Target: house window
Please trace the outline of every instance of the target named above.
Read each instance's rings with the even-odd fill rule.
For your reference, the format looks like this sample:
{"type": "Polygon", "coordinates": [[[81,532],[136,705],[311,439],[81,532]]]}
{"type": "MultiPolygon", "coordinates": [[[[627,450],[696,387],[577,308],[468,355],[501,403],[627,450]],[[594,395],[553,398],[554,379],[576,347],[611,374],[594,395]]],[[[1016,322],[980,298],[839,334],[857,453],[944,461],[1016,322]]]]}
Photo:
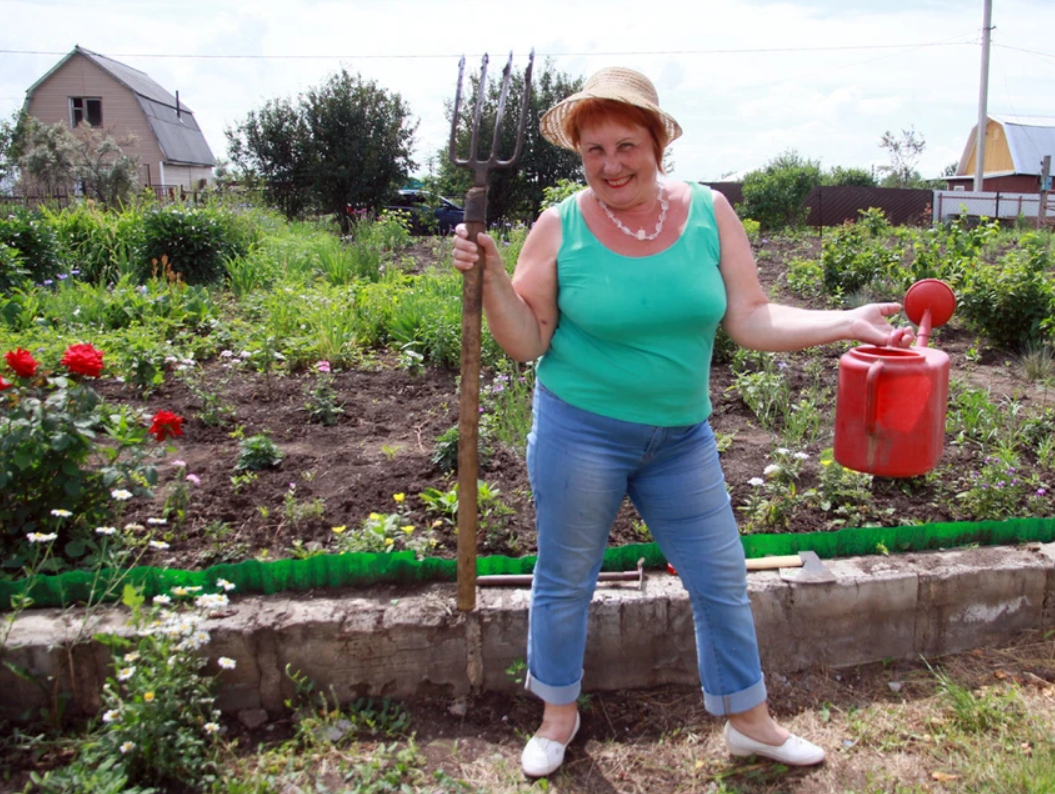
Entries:
{"type": "Polygon", "coordinates": [[[76,97],[70,97],[71,127],[75,128],[81,123],[86,121],[90,126],[97,127],[102,126],[102,98],[76,97]]]}

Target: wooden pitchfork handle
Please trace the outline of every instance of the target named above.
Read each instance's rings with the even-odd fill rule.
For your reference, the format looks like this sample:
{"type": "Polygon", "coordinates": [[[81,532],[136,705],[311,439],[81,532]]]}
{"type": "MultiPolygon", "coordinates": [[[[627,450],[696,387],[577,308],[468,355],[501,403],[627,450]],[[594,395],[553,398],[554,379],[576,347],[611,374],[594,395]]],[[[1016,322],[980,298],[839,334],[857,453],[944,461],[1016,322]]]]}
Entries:
{"type": "MultiPolygon", "coordinates": [[[[475,609],[476,591],[477,507],[479,399],[479,383],[482,319],[483,265],[482,259],[464,273],[459,421],[458,474],[457,606],[461,612],[475,609]]],[[[474,183],[466,195],[465,220],[469,240],[476,244],[478,236],[486,228],[489,175],[494,170],[511,168],[519,157],[523,146],[534,54],[533,49],[524,79],[515,150],[511,157],[503,161],[498,154],[504,109],[511,79],[512,52],[504,69],[502,86],[497,106],[491,152],[485,160],[477,156],[482,107],[487,85],[486,76],[488,57],[484,54],[471,127],[470,151],[468,158],[458,158],[456,148],[465,58],[460,60],[457,90],[453,110],[449,155],[453,164],[473,170],[474,183]]]]}

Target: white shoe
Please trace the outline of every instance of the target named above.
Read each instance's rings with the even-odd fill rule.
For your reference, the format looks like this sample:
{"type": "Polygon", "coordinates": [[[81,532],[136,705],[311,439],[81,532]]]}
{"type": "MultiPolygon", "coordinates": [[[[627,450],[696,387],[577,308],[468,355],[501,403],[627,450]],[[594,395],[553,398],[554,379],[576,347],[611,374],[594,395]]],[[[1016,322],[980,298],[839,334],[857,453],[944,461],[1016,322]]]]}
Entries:
{"type": "Polygon", "coordinates": [[[533,736],[524,748],[522,755],[522,768],[525,774],[531,777],[544,777],[556,771],[563,762],[567,745],[573,741],[580,728],[580,718],[577,712],[573,730],[567,742],[563,744],[555,740],[537,736],[533,736]]]}
{"type": "Polygon", "coordinates": [[[723,734],[726,745],[731,755],[743,757],[757,755],[792,766],[809,766],[821,763],[825,757],[825,751],[820,747],[793,734],[781,745],[775,746],[761,743],[739,732],[731,723],[726,722],[723,734]]]}

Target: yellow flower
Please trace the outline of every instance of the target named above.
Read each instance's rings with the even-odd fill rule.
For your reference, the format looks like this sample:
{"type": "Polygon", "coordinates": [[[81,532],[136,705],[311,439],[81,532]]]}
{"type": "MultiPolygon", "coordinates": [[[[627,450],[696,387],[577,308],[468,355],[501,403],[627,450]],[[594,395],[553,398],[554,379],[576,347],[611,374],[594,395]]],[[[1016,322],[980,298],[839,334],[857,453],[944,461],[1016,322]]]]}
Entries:
{"type": "Polygon", "coordinates": [[[396,503],[400,504],[404,503],[405,499],[405,493],[397,493],[393,494],[393,498],[396,503]]]}
{"type": "Polygon", "coordinates": [[[380,514],[379,514],[375,512],[369,514],[369,519],[372,520],[380,520],[381,518],[380,514]]]}
{"type": "Polygon", "coordinates": [[[155,695],[153,691],[149,691],[143,694],[143,698],[145,702],[149,703],[155,701],[155,695]]]}
{"type": "Polygon", "coordinates": [[[408,535],[414,532],[414,526],[412,525],[401,526],[400,530],[408,535]]]}
{"type": "Polygon", "coordinates": [[[385,544],[386,546],[390,546],[394,544],[394,540],[391,538],[386,538],[385,540],[385,544]]]}
{"type": "Polygon", "coordinates": [[[820,461],[822,466],[829,466],[833,463],[833,459],[824,459],[820,461]]]}
{"type": "Polygon", "coordinates": [[[436,528],[442,526],[442,520],[437,519],[432,523],[432,527],[436,528]]]}
{"type": "Polygon", "coordinates": [[[346,530],[346,525],[341,525],[339,526],[332,527],[332,532],[338,535],[342,533],[346,530]]]}

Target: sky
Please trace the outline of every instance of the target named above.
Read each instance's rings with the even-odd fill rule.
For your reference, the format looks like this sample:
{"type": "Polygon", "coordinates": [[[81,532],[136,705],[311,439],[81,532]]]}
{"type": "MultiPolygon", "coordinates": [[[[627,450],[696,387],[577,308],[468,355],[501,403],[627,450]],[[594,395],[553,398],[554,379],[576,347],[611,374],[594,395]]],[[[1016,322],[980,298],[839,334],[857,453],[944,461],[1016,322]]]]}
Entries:
{"type": "MultiPolygon", "coordinates": [[[[225,132],[273,97],[295,98],[343,67],[402,97],[419,123],[415,156],[419,176],[449,137],[443,102],[454,98],[459,56],[467,55],[467,70],[478,70],[482,53],[490,52],[493,72],[513,53],[516,66],[525,67],[529,51],[570,77],[586,77],[604,66],[620,65],[640,70],[657,85],[661,106],[678,120],[685,134],[670,148],[674,179],[714,181],[757,169],[789,150],[829,167],[878,168],[891,163],[880,142],[884,132],[911,130],[926,143],[916,167],[928,178],[962,157],[979,114],[984,0],[670,0],[660,3],[599,0],[457,0],[302,0],[298,2],[205,0],[0,0],[0,117],[7,118],[23,104],[26,90],[78,44],[145,72],[192,110],[215,156],[226,156],[225,132]]],[[[993,0],[993,27],[986,101],[989,114],[1055,118],[1055,0],[993,0]]]]}

